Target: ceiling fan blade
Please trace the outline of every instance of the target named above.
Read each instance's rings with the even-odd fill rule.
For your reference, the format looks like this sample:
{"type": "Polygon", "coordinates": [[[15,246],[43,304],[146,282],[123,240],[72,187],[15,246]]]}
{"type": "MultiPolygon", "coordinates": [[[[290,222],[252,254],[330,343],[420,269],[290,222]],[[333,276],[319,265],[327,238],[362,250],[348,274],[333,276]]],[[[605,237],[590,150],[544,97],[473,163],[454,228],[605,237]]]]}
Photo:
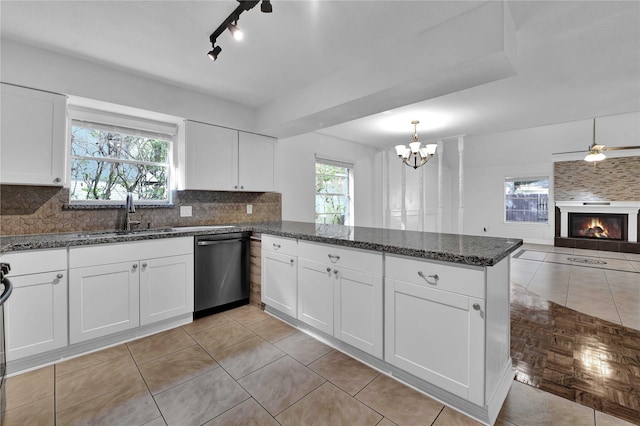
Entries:
{"type": "Polygon", "coordinates": [[[624,150],[633,149],[640,149],[640,146],[628,146],[624,147],[604,147],[600,150],[605,151],[624,150]]]}

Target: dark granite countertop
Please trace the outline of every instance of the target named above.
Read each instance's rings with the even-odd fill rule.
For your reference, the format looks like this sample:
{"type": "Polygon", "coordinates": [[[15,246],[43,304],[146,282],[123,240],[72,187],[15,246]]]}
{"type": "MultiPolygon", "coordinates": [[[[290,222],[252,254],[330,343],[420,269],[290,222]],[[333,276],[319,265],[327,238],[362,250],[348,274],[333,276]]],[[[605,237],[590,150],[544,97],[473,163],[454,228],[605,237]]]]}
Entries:
{"type": "Polygon", "coordinates": [[[405,231],[377,228],[353,227],[338,225],[321,225],[304,222],[281,221],[283,222],[252,223],[213,227],[209,226],[177,227],[128,232],[82,232],[0,237],[0,254],[15,251],[123,242],[188,236],[250,231],[356,248],[378,251],[389,253],[478,266],[493,266],[523,244],[522,239],[516,239],[411,231],[405,231]]]}

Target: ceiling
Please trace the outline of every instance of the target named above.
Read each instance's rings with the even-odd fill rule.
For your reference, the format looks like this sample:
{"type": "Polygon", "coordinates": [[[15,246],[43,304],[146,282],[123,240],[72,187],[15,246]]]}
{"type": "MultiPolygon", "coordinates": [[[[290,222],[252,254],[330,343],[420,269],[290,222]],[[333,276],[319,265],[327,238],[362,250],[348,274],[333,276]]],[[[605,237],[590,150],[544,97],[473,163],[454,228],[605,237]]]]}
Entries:
{"type": "Polygon", "coordinates": [[[223,99],[234,101],[257,111],[257,130],[282,138],[313,131],[385,149],[408,140],[413,129],[410,122],[418,118],[421,140],[487,133],[605,116],[640,110],[640,1],[513,1],[503,2],[457,1],[386,1],[272,0],[273,14],[260,13],[259,6],[242,14],[239,24],[246,38],[238,43],[226,31],[217,40],[223,51],[215,63],[208,58],[209,36],[237,5],[235,0],[199,1],[1,1],[1,37],[82,58],[223,99]]]}

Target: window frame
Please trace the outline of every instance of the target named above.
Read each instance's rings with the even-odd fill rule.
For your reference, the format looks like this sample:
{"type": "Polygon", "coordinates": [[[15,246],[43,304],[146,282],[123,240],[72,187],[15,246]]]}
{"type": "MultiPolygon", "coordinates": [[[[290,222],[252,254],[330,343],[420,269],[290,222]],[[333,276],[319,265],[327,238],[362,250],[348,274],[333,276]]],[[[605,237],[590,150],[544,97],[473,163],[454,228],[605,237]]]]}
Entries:
{"type": "MultiPolygon", "coordinates": [[[[549,215],[550,213],[549,208],[550,196],[551,198],[550,190],[551,178],[546,175],[534,175],[531,176],[505,177],[503,181],[503,223],[510,225],[549,225],[550,221],[549,215]],[[507,192],[507,184],[510,182],[535,182],[537,181],[547,181],[547,217],[545,221],[517,221],[508,219],[507,192]]],[[[531,212],[533,210],[527,210],[527,212],[531,212]]]]}
{"type": "Polygon", "coordinates": [[[355,172],[353,163],[328,158],[319,156],[316,155],[314,166],[314,183],[317,183],[317,165],[319,164],[348,169],[347,178],[348,182],[347,189],[348,193],[319,193],[314,190],[314,223],[319,224],[325,224],[317,221],[320,215],[328,215],[331,213],[317,213],[315,200],[318,195],[347,196],[348,206],[347,212],[345,212],[345,226],[354,226],[355,221],[354,210],[354,176],[355,172]]]}
{"type": "Polygon", "coordinates": [[[167,198],[163,200],[157,200],[135,199],[135,204],[141,206],[172,206],[176,176],[174,162],[174,149],[176,149],[178,127],[177,123],[170,123],[152,120],[130,115],[124,115],[107,111],[80,107],[69,106],[68,113],[67,162],[66,170],[69,193],[69,197],[67,201],[70,206],[122,206],[126,200],[108,200],[72,199],[73,180],[72,175],[73,159],[83,159],[91,161],[103,160],[109,163],[139,164],[148,166],[167,167],[167,182],[166,186],[167,198]],[[167,151],[167,163],[162,163],[132,160],[73,155],[72,139],[72,129],[75,122],[86,123],[91,127],[150,138],[156,138],[168,142],[167,151]]]}

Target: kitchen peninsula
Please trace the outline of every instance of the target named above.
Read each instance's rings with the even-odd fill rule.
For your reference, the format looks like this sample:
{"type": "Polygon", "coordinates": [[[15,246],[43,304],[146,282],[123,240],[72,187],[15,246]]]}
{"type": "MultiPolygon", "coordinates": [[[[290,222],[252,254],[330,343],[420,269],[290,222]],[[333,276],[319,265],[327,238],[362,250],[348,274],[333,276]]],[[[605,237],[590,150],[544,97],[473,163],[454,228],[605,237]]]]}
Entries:
{"type": "MultiPolygon", "coordinates": [[[[154,240],[176,239],[175,247],[185,245],[179,256],[188,257],[188,236],[246,231],[262,235],[262,297],[266,311],[329,344],[485,423],[493,423],[508,392],[514,375],[509,352],[509,254],[522,245],[522,240],[450,234],[429,233],[284,221],[226,226],[180,227],[128,232],[95,232],[1,237],[0,249],[3,259],[22,253],[54,253],[60,257],[80,246],[117,246],[123,249],[132,244],[150,244],[154,240]]],[[[189,321],[187,313],[158,323],[165,327],[189,321]]],[[[174,254],[164,247],[156,257],[166,259],[174,254]]],[[[57,275],[66,277],[58,280],[66,283],[67,270],[58,270],[57,275]]],[[[86,342],[76,344],[77,348],[88,347],[86,342]]],[[[15,274],[25,273],[14,268],[15,274]]],[[[121,338],[133,338],[122,333],[121,338]]]]}

